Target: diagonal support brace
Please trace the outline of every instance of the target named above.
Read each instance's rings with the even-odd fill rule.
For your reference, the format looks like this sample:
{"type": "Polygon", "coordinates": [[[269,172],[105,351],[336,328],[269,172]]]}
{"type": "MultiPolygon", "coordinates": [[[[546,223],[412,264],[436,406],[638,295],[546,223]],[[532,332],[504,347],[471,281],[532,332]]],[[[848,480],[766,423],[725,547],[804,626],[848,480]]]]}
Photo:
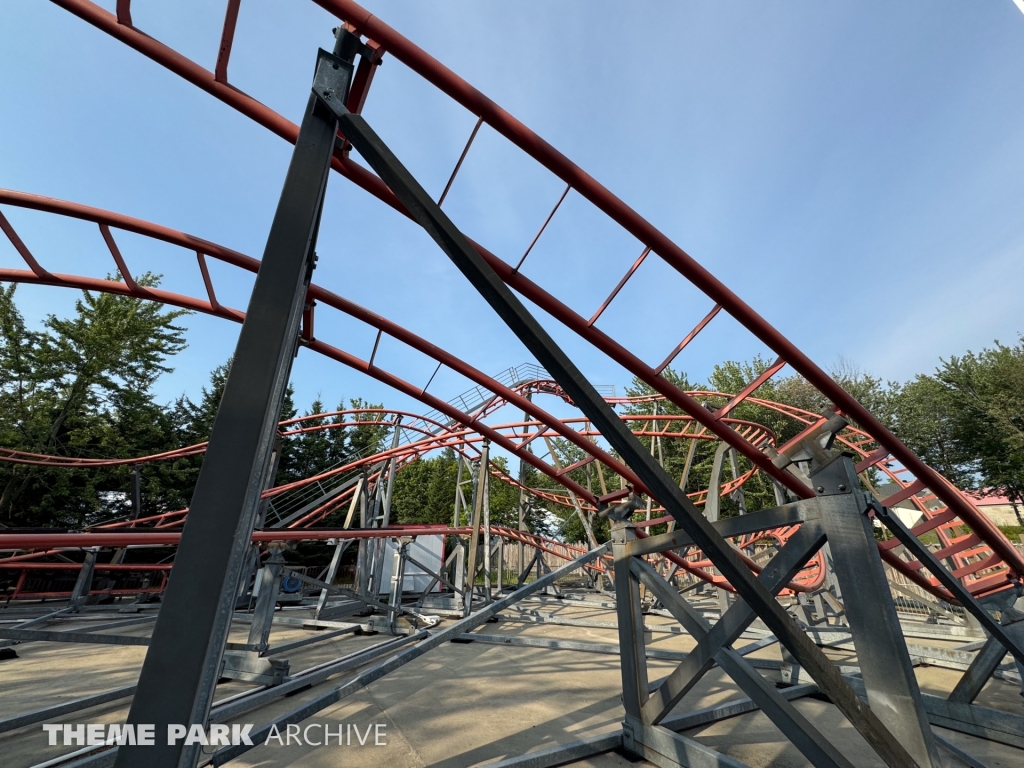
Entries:
{"type": "Polygon", "coordinates": [[[391,189],[413,218],[427,231],[457,267],[614,448],[655,498],[661,503],[775,635],[789,650],[887,765],[911,768],[919,765],[896,736],[891,733],[842,678],[839,671],[744,564],[742,560],[648,452],[539,323],[360,115],[351,114],[340,105],[326,102],[337,116],[342,130],[359,153],[391,189]]]}

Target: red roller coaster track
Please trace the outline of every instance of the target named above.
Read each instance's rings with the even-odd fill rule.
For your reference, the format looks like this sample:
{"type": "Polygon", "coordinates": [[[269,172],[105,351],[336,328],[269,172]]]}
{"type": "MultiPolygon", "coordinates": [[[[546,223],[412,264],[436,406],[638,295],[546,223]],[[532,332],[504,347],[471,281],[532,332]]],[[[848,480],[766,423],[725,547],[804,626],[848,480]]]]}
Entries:
{"type": "MultiPolygon", "coordinates": [[[[764,430],[745,429],[727,416],[740,403],[748,400],[779,411],[806,425],[800,438],[825,422],[821,416],[751,398],[756,389],[787,364],[813,385],[859,428],[845,429],[839,440],[860,457],[859,473],[876,466],[902,489],[886,503],[910,500],[925,518],[913,531],[919,536],[934,530],[943,544],[939,556],[954,561],[955,573],[976,596],[1001,589],[1024,572],[1024,559],[992,523],[960,492],[916,456],[863,407],[787,339],[672,241],[536,134],[413,43],[356,4],[345,0],[316,0],[365,39],[377,59],[390,55],[478,118],[477,128],[485,123],[557,177],[572,191],[592,203],[617,225],[643,243],[644,251],[590,318],[578,314],[520,271],[529,249],[514,267],[477,243],[473,244],[503,281],[680,408],[705,433],[729,445],[799,498],[812,498],[813,490],[795,476],[777,467],[763,448],[764,430]],[[654,254],[707,296],[712,305],[707,314],[661,362],[649,365],[596,326],[598,319],[644,260],[654,254]],[[661,375],[669,363],[723,310],[779,356],[775,364],[740,393],[719,396],[725,402],[713,412],[661,375]]],[[[209,257],[241,270],[257,272],[260,263],[241,253],[171,229],[89,207],[12,191],[0,191],[0,202],[96,222],[124,281],[118,282],[47,272],[0,213],[0,226],[26,262],[28,270],[0,269],[0,280],[110,292],[186,308],[239,322],[245,315],[218,302],[206,261],[209,257]],[[112,227],[156,238],[196,253],[207,296],[193,297],[138,285],[131,276],[112,233],[112,227]]],[[[427,355],[521,410],[537,425],[579,447],[642,493],[647,491],[631,470],[591,441],[587,430],[551,416],[514,388],[507,387],[412,332],[320,286],[312,285],[303,330],[304,343],[312,350],[350,366],[414,398],[465,429],[449,441],[465,445],[480,434],[552,478],[591,507],[623,497],[629,490],[599,497],[529,451],[523,424],[494,427],[383,369],[313,336],[313,315],[316,304],[334,308],[427,355]]],[[[218,59],[212,73],[132,25],[129,0],[118,0],[116,16],[85,0],[53,0],[58,4],[287,140],[295,142],[298,126],[227,82],[227,69],[239,2],[229,1],[218,59]]],[[[336,172],[403,214],[405,210],[380,178],[348,158],[348,145],[338,141],[332,165],[336,172]]],[[[943,599],[951,597],[933,578],[922,575],[920,562],[902,560],[888,543],[880,545],[884,559],[911,579],[943,599]]],[[[82,546],[119,534],[76,533],[63,544],[0,534],[0,547],[82,546]]],[[[361,110],[376,71],[371,59],[363,59],[356,73],[348,106],[353,112],[361,110]]],[[[448,192],[472,143],[472,135],[441,197],[448,192]]],[[[534,244],[558,209],[557,204],[534,239],[534,244]]],[[[426,438],[425,446],[438,447],[445,442],[426,438]]],[[[148,533],[137,535],[174,537],[174,533],[148,533]]],[[[43,457],[20,457],[30,461],[48,461],[43,457]]]]}
{"type": "MultiPolygon", "coordinates": [[[[0,280],[60,286],[128,295],[196,310],[239,322],[245,314],[219,303],[204,262],[207,256],[251,271],[258,269],[258,261],[198,238],[134,219],[52,199],[0,190],[0,202],[93,221],[99,229],[125,282],[50,273],[44,269],[0,212],[0,225],[31,269],[27,270],[0,270],[0,280]],[[139,286],[132,278],[111,231],[111,226],[169,242],[195,251],[208,293],[206,300],[139,286]]],[[[360,369],[414,397],[464,426],[462,430],[446,430],[444,436],[428,436],[393,453],[403,461],[442,446],[463,448],[485,436],[524,459],[593,507],[600,499],[525,448],[542,432],[536,431],[529,439],[524,428],[544,426],[549,434],[567,439],[613,471],[635,483],[631,472],[591,441],[597,435],[575,426],[586,420],[558,420],[525,396],[530,390],[564,397],[554,382],[539,381],[508,388],[416,335],[314,284],[309,294],[426,353],[496,394],[489,411],[509,402],[537,420],[489,427],[481,418],[487,413],[468,414],[374,366],[314,338],[305,340],[310,349],[360,369]]],[[[943,545],[943,556],[954,558],[956,573],[976,595],[1007,586],[1009,571],[976,533],[957,533],[964,522],[943,506],[935,506],[936,494],[922,494],[920,484],[906,478],[907,470],[888,461],[876,461],[877,443],[867,432],[850,427],[839,437],[843,444],[861,457],[861,472],[874,465],[904,489],[892,503],[909,498],[925,518],[914,530],[920,535],[935,529],[943,545]]],[[[763,427],[724,416],[743,400],[778,411],[813,429],[825,421],[817,414],[751,397],[754,385],[735,395],[701,392],[685,393],[689,399],[718,397],[726,402],[712,426],[684,417],[696,430],[684,436],[700,439],[721,438],[721,429],[762,450],[766,436],[773,437],[763,427]]],[[[923,577],[914,566],[893,555],[888,543],[880,545],[888,562],[937,596],[948,599],[949,595],[935,580],[923,577]]],[[[112,462],[27,455],[6,450],[0,460],[68,466],[93,466],[112,462]]],[[[329,514],[350,496],[344,493],[291,525],[308,527],[329,514]]],[[[189,446],[167,454],[117,461],[129,463],[190,455],[201,451],[203,446],[189,446]]],[[[721,580],[709,572],[709,562],[699,559],[685,563],[685,569],[711,581],[721,580]]],[[[181,524],[187,510],[162,514],[152,522],[157,528],[181,524]]],[[[392,456],[390,450],[331,471],[351,471],[392,456]]],[[[314,477],[265,492],[267,499],[322,478],[314,477]]],[[[816,560],[809,570],[799,581],[816,584],[820,570],[816,560]]],[[[0,539],[12,546],[44,546],[5,534],[0,539]]],[[[100,543],[93,533],[81,533],[76,541],[100,543]]],[[[656,419],[667,426],[678,417],[663,415],[656,419]]],[[[616,398],[613,403],[635,402],[645,398],[616,398]]],[[[549,495],[549,499],[563,504],[567,501],[549,495]]],[[[666,522],[668,518],[657,518],[652,524],[666,522]]],[[[142,543],[135,535],[130,541],[142,543]]]]}

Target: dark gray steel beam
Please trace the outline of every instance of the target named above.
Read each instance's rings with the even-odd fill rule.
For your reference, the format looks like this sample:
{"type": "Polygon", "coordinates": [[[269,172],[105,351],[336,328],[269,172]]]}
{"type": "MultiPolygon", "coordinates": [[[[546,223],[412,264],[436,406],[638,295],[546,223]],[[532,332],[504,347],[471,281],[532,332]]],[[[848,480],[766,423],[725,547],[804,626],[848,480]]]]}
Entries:
{"type": "MultiPolygon", "coordinates": [[[[464,633],[458,639],[466,642],[532,648],[539,648],[609,655],[622,656],[619,644],[574,641],[523,635],[464,633]]],[[[645,646],[645,656],[649,659],[675,661],[685,660],[688,652],[666,650],[645,646]]],[[[755,658],[746,663],[753,668],[779,670],[782,666],[782,662],[777,660],[755,658]]],[[[859,674],[859,667],[844,665],[839,667],[843,674],[859,674]]],[[[758,649],[746,647],[733,652],[742,657],[746,648],[751,652],[758,649]]],[[[658,683],[652,683],[648,686],[653,689],[658,683]]]]}
{"type": "Polygon", "coordinates": [[[930,728],[908,650],[904,639],[872,528],[865,496],[860,490],[860,482],[850,457],[839,455],[812,471],[811,478],[815,485],[821,517],[831,548],[834,571],[842,592],[846,614],[866,688],[868,705],[922,766],[940,765],[937,747],[930,728]]]}
{"type": "Polygon", "coordinates": [[[116,635],[106,635],[88,632],[6,629],[0,629],[0,638],[3,638],[25,642],[34,641],[95,644],[128,645],[150,645],[150,638],[116,635]]]}
{"type": "Polygon", "coordinates": [[[646,724],[640,721],[628,718],[623,726],[623,746],[630,751],[640,755],[648,761],[662,768],[750,768],[746,764],[721,753],[699,742],[676,733],[661,726],[646,724]]]}
{"type": "Polygon", "coordinates": [[[316,685],[342,673],[354,669],[378,658],[393,652],[404,646],[427,637],[426,630],[399,637],[361,649],[329,661],[304,670],[290,677],[281,685],[256,690],[215,704],[211,712],[211,722],[223,722],[235,719],[242,714],[264,706],[271,702],[316,685]]]}
{"type": "Polygon", "coordinates": [[[410,214],[427,231],[457,267],[614,448],[659,501],[766,624],[878,754],[889,766],[917,766],[916,761],[870,709],[865,707],[824,653],[801,630],[796,622],[745,565],[741,558],[686,496],[515,295],[510,290],[360,115],[348,113],[341,104],[327,102],[338,116],[343,132],[356,149],[392,190],[410,214]]]}
{"type": "MultiPolygon", "coordinates": [[[[552,624],[593,628],[616,629],[618,626],[617,622],[607,621],[568,618],[555,614],[543,613],[530,609],[516,608],[513,613],[503,614],[498,618],[514,622],[545,624],[552,624]]],[[[668,624],[646,624],[644,628],[646,632],[684,635],[689,634],[679,626],[668,624]]]]}
{"type": "Polygon", "coordinates": [[[567,743],[509,758],[493,763],[488,763],[489,768],[552,768],[574,762],[618,748],[622,745],[622,731],[618,730],[611,733],[567,743]]]}
{"type": "MultiPolygon", "coordinates": [[[[206,452],[167,588],[127,722],[155,724],[157,733],[166,733],[167,723],[201,724],[207,721],[227,637],[240,570],[249,542],[267,473],[282,402],[298,342],[300,318],[314,263],[316,235],[337,129],[337,121],[319,98],[309,98],[206,452]]],[[[116,768],[192,768],[197,756],[193,749],[159,740],[151,747],[125,745],[117,751],[116,768]]],[[[336,58],[324,68],[325,53],[321,50],[315,82],[321,91],[333,89],[332,97],[343,102],[351,77],[352,65],[336,58]]]]}
{"type": "Polygon", "coordinates": [[[303,647],[331,639],[335,639],[342,635],[353,633],[360,627],[354,626],[326,632],[319,632],[309,637],[285,643],[268,648],[264,655],[268,657],[273,657],[303,647]]]}
{"type": "MultiPolygon", "coordinates": [[[[21,631],[30,626],[62,619],[64,611],[59,611],[33,621],[23,622],[9,628],[0,628],[0,638],[12,638],[0,642],[1,647],[36,641],[26,634],[20,639],[6,633],[16,630],[21,631]]],[[[121,627],[149,622],[155,620],[156,616],[145,616],[88,626],[83,631],[74,633],[76,635],[90,635],[98,632],[121,627]]],[[[41,635],[35,639],[44,641],[51,640],[47,635],[62,635],[68,633],[64,630],[44,630],[45,636],[41,635]]],[[[95,621],[95,617],[78,615],[82,622],[95,621]]],[[[79,642],[79,641],[68,638],[54,639],[58,642],[79,642]]],[[[68,611],[74,610],[73,606],[63,610],[68,611]]],[[[108,642],[100,640],[100,644],[108,642]]],[[[130,642],[128,644],[144,644],[130,642]]]]}
{"type": "Polygon", "coordinates": [[[936,733],[932,735],[938,746],[952,756],[952,760],[946,760],[945,764],[948,766],[956,766],[958,761],[965,768],[988,768],[988,765],[977,758],[973,755],[965,751],[950,741],[936,733]]]}
{"type": "MultiPolygon", "coordinates": [[[[796,525],[815,518],[817,513],[812,500],[804,500],[717,521],[712,524],[722,537],[733,537],[790,525],[796,525]]],[[[692,545],[692,540],[684,531],[676,530],[627,543],[627,551],[630,556],[638,556],[692,545]]]]}
{"type": "MultiPolygon", "coordinates": [[[[495,645],[504,645],[531,648],[538,648],[610,655],[621,657],[621,650],[618,644],[555,639],[522,635],[463,633],[458,639],[465,642],[474,642],[495,645]]],[[[672,651],[646,647],[645,654],[647,658],[674,661],[680,661],[686,658],[687,653],[683,651],[672,651]]]]}
{"type": "MultiPolygon", "coordinates": [[[[683,731],[703,726],[715,722],[758,710],[758,705],[749,698],[743,698],[729,701],[723,704],[717,705],[672,716],[662,721],[661,726],[674,731],[683,731]]],[[[814,684],[802,684],[780,689],[779,693],[786,701],[791,701],[820,693],[820,689],[814,684]]]]}
{"type": "Polygon", "coordinates": [[[903,522],[884,505],[873,503],[872,507],[876,516],[894,535],[909,552],[922,563],[929,571],[960,603],[962,607],[974,617],[991,636],[999,641],[1003,646],[1019,663],[1024,664],[1024,644],[1015,640],[1008,632],[970,593],[959,580],[950,573],[927,547],[907,528],[903,522]]]}
{"type": "MultiPolygon", "coordinates": [[[[734,642],[758,615],[744,601],[733,604],[707,634],[700,638],[688,657],[663,682],[657,691],[653,693],[646,706],[648,711],[645,719],[656,724],[666,717],[672,708],[700,679],[715,664],[714,657],[718,651],[734,642]]],[[[789,540],[761,573],[760,578],[772,594],[777,593],[803,568],[807,561],[824,544],[824,535],[819,527],[803,526],[789,540]]]]}
{"type": "MultiPolygon", "coordinates": [[[[971,704],[952,702],[938,696],[921,694],[931,725],[967,734],[1024,750],[1024,717],[1001,710],[993,709],[971,704]]],[[[847,676],[847,682],[864,697],[866,693],[863,680],[859,677],[847,676]]]]}
{"type": "Polygon", "coordinates": [[[940,697],[924,694],[924,702],[931,724],[1024,750],[1024,717],[1000,710],[969,704],[950,702],[940,697]]]}
{"type": "MultiPolygon", "coordinates": [[[[721,667],[816,768],[853,768],[853,764],[839,752],[837,748],[760,674],[753,668],[730,646],[715,654],[714,659],[721,667]]],[[[633,559],[630,563],[631,569],[662,603],[691,633],[698,641],[710,631],[711,627],[701,614],[691,606],[643,559],[633,559]]]]}
{"type": "Polygon", "coordinates": [[[948,697],[949,702],[964,703],[969,704],[976,698],[1002,661],[1006,655],[1007,651],[1003,644],[996,638],[990,637],[979,651],[948,697]]]}
{"type": "Polygon", "coordinates": [[[52,722],[64,715],[132,696],[135,690],[136,685],[130,685],[77,699],[12,717],[0,721],[0,733],[4,733],[30,724],[52,722]]]}
{"type": "MultiPolygon", "coordinates": [[[[402,646],[427,636],[426,630],[416,634],[389,640],[304,670],[280,685],[268,688],[264,687],[225,699],[215,704],[211,711],[210,722],[219,723],[237,719],[240,715],[267,705],[276,700],[318,684],[332,677],[365,664],[402,646]]],[[[62,768],[107,768],[112,765],[117,751],[116,747],[64,765],[62,768]]]]}

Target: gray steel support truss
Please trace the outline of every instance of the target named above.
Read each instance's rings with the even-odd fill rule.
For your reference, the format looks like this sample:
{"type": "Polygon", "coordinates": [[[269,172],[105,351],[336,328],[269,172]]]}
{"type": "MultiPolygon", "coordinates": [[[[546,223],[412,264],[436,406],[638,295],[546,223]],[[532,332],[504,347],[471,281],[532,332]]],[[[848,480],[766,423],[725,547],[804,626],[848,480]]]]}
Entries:
{"type": "MultiPolygon", "coordinates": [[[[754,669],[731,645],[757,616],[744,602],[734,602],[713,627],[647,563],[630,552],[631,530],[624,522],[618,522],[612,530],[615,543],[617,600],[620,614],[619,634],[624,662],[622,668],[626,722],[624,747],[660,765],[672,765],[671,759],[712,760],[706,748],[693,757],[693,744],[677,743],[681,739],[660,725],[675,705],[717,662],[815,766],[851,766],[849,762],[754,669]],[[633,602],[639,611],[638,594],[634,594],[641,580],[697,640],[697,645],[670,675],[648,692],[643,634],[630,631],[623,623],[623,602],[633,602]],[[673,744],[679,748],[674,752],[665,753],[673,744]],[[634,689],[640,705],[634,704],[634,689]],[[634,661],[629,666],[625,662],[627,657],[634,661]],[[644,671],[638,676],[634,670],[638,668],[644,671]]],[[[761,578],[774,594],[786,585],[825,541],[821,526],[814,520],[807,521],[762,572],[761,578]]],[[[649,540],[636,543],[631,549],[649,552],[649,540]]],[[[663,544],[671,545],[677,533],[664,535],[663,544]]],[[[774,516],[761,515],[762,522],[774,516]]]]}
{"type": "MultiPolygon", "coordinates": [[[[313,85],[320,95],[309,99],[239,338],[160,612],[128,718],[129,724],[155,724],[157,733],[165,732],[169,723],[202,724],[207,721],[224,650],[240,574],[266,480],[282,401],[298,343],[300,319],[315,259],[316,236],[338,125],[335,116],[322,106],[326,100],[344,101],[352,73],[351,60],[359,40],[339,27],[335,57],[321,50],[313,85]]],[[[155,746],[143,748],[127,745],[117,751],[116,768],[193,768],[199,748],[158,740],[155,746]]]]}
{"type": "Polygon", "coordinates": [[[814,469],[810,477],[819,496],[816,501],[832,551],[835,572],[844,597],[846,612],[865,683],[869,706],[921,766],[938,765],[937,749],[930,729],[911,661],[901,630],[887,580],[868,516],[868,501],[860,491],[860,483],[850,458],[840,454],[814,469]]]}
{"type": "Polygon", "coordinates": [[[80,570],[71,594],[69,605],[75,610],[84,605],[85,605],[91,589],[98,553],[98,548],[92,548],[85,552],[85,558],[82,566],[80,570]]]}
{"type": "MultiPolygon", "coordinates": [[[[488,472],[489,450],[489,442],[486,438],[483,442],[474,486],[471,522],[471,533],[469,539],[465,585],[463,589],[464,611],[464,616],[468,616],[471,612],[475,588],[475,581],[479,565],[478,558],[481,541],[487,542],[487,535],[482,530],[486,513],[485,508],[487,501],[486,487],[488,472]]],[[[485,585],[489,590],[489,574],[485,585]]]]}
{"type": "MultiPolygon", "coordinates": [[[[852,768],[852,764],[802,715],[748,662],[734,649],[727,646],[714,655],[715,661],[781,730],[815,767],[852,768]]],[[[711,627],[701,614],[697,611],[642,558],[630,558],[629,565],[631,574],[651,590],[673,615],[698,641],[710,631],[711,627]]]]}
{"type": "Polygon", "coordinates": [[[400,200],[415,221],[421,224],[471,283],[612,446],[655,497],[736,590],[738,595],[780,640],[874,750],[889,766],[915,766],[920,765],[871,709],[865,706],[823,653],[776,600],[763,583],[755,578],[736,552],[713,527],[651,455],[499,276],[485,258],[474,248],[360,115],[348,112],[341,103],[325,102],[334,110],[345,136],[400,200]]]}

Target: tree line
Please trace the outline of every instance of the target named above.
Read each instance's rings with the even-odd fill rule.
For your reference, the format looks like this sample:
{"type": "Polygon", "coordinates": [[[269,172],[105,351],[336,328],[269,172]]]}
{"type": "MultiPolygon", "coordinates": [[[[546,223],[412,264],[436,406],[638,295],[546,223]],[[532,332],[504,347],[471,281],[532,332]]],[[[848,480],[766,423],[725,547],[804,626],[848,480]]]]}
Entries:
{"type": "MultiPolygon", "coordinates": [[[[25,452],[75,458],[130,458],[156,454],[203,442],[209,437],[231,361],[215,368],[196,402],[184,395],[167,404],[158,403],[153,388],[159,376],[172,370],[167,362],[185,348],[184,329],[175,322],[188,312],[125,296],[83,292],[70,319],[47,316],[40,331],[28,329],[15,302],[15,286],[0,289],[0,446],[25,452]]],[[[132,467],[60,468],[0,462],[0,527],[79,528],[131,515],[132,467]]],[[[388,433],[387,427],[373,424],[374,415],[365,414],[366,427],[306,432],[295,438],[282,441],[275,485],[299,480],[346,461],[349,457],[377,451],[388,433]]],[[[141,470],[141,517],[187,508],[202,464],[202,454],[146,464],[141,470]]],[[[326,410],[318,398],[305,413],[314,417],[302,426],[314,426],[337,421],[334,417],[315,418],[326,410]]],[[[291,387],[283,399],[282,420],[297,416],[291,387]]],[[[381,407],[356,398],[339,404],[337,410],[381,407]]],[[[159,278],[149,273],[137,279],[142,286],[155,286],[159,278]]]]}
{"type": "MultiPolygon", "coordinates": [[[[963,490],[1007,497],[1024,527],[1024,335],[1012,347],[995,341],[993,347],[942,360],[933,374],[920,374],[907,382],[884,382],[841,360],[829,375],[866,407],[916,454],[963,490]]],[[[665,374],[684,391],[708,391],[707,404],[719,408],[726,400],[709,396],[711,392],[737,393],[770,367],[769,362],[759,356],[750,362],[729,361],[715,366],[706,382],[690,382],[685,375],[669,370],[665,374]]],[[[753,397],[800,408],[817,414],[834,405],[798,374],[775,376],[757,389],[753,397]]],[[[729,416],[762,424],[774,430],[779,446],[798,434],[805,425],[772,409],[747,401],[732,410],[729,416]]],[[[708,487],[716,443],[698,443],[685,487],[690,493],[708,487]]],[[[750,511],[774,505],[775,494],[769,479],[760,473],[745,484],[743,500],[750,511]]],[[[643,438],[646,445],[664,454],[666,470],[680,474],[685,466],[688,446],[684,441],[661,440],[661,445],[653,446],[651,438],[643,438]]],[[[654,390],[636,378],[626,392],[631,396],[652,394],[654,390]]],[[[724,515],[738,513],[739,497],[727,497],[721,501],[724,515]]],[[[639,403],[626,409],[633,414],[653,414],[653,403],[639,403]]],[[[661,414],[681,414],[680,408],[664,401],[657,403],[661,414]]],[[[735,471],[741,474],[752,468],[749,460],[737,456],[735,471]]],[[[731,462],[724,463],[722,480],[734,478],[731,462]]],[[[888,481],[872,470],[872,480],[883,483],[888,481]]]]}
{"type": "MultiPolygon", "coordinates": [[[[188,312],[125,296],[83,292],[69,318],[46,317],[40,330],[28,329],[15,301],[16,287],[0,288],[0,446],[33,453],[80,458],[128,458],[168,451],[207,440],[231,362],[214,369],[196,402],[183,395],[169,403],[158,403],[153,386],[187,344],[179,319],[188,312]]],[[[844,363],[832,371],[833,378],[865,405],[921,457],[962,488],[994,491],[1024,509],[1024,336],[1014,346],[1000,345],[943,360],[933,374],[922,374],[907,382],[884,382],[844,363]]],[[[131,467],[59,468],[0,462],[0,526],[78,528],[130,514],[131,467]]],[[[384,447],[391,431],[375,414],[365,413],[356,428],[308,430],[283,442],[275,484],[296,481],[384,447]]],[[[451,523],[459,459],[448,450],[406,465],[396,476],[391,519],[401,523],[451,523]]],[[[187,508],[203,458],[199,455],[148,464],[141,471],[142,516],[187,508]]],[[[685,391],[707,391],[709,404],[722,405],[710,392],[737,393],[769,366],[761,357],[748,362],[729,361],[717,365],[705,382],[691,381],[685,373],[667,369],[663,374],[685,391]]],[[[819,412],[831,404],[799,375],[776,375],[756,391],[756,397],[819,412]]],[[[528,499],[526,513],[532,529],[583,541],[583,527],[571,510],[528,499]]],[[[799,421],[746,401],[729,415],[770,427],[781,444],[801,429],[799,421]]],[[[516,525],[520,500],[518,488],[494,479],[490,489],[491,520],[498,524],[516,525]]],[[[685,487],[690,493],[707,487],[716,445],[701,441],[690,458],[685,487]]],[[[642,440],[680,480],[687,463],[689,440],[642,440]]],[[[571,471],[571,478],[599,494],[618,488],[619,479],[591,464],[571,471]]],[[[760,474],[746,484],[743,502],[750,511],[775,504],[772,483],[760,474]]],[[[552,451],[563,467],[583,458],[581,450],[563,440],[535,441],[539,452],[552,451]]],[[[318,398],[304,410],[304,428],[339,424],[318,398]]],[[[680,414],[670,402],[641,402],[625,408],[626,415],[680,414]]],[[[522,479],[529,488],[561,490],[551,479],[527,466],[522,479]]],[[[626,391],[631,396],[654,394],[646,384],[635,379],[626,391]]],[[[298,411],[289,388],[281,419],[294,418],[298,411]]],[[[495,469],[518,478],[520,471],[498,456],[495,469]]],[[[722,498],[722,514],[738,512],[738,497],[722,498]]],[[[381,408],[356,398],[347,401],[349,409],[381,408]]],[[[156,286],[159,277],[148,273],[137,280],[144,286],[156,286]]],[[[737,456],[735,471],[743,474],[751,465],[737,456]]],[[[722,479],[732,478],[732,462],[726,461],[722,479]]],[[[595,520],[599,539],[607,534],[595,520]]],[[[462,486],[467,502],[471,485],[462,486]]]]}

